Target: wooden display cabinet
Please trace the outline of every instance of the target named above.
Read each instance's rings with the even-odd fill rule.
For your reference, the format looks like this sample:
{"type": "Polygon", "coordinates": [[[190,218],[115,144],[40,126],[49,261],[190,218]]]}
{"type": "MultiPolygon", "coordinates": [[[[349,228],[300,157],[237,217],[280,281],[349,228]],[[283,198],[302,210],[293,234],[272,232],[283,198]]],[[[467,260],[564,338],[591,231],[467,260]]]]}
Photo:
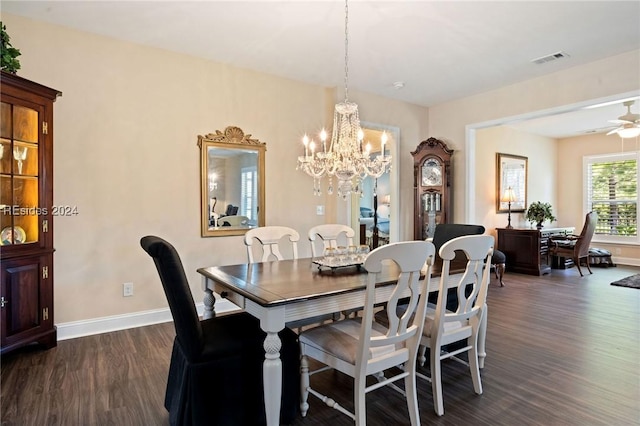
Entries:
{"type": "Polygon", "coordinates": [[[449,223],[452,219],[452,180],[451,157],[454,151],[449,149],[443,141],[433,138],[429,138],[419,144],[415,151],[411,152],[414,160],[414,240],[422,240],[433,237],[435,226],[440,223],[449,223]]]}
{"type": "Polygon", "coordinates": [[[0,335],[0,354],[4,353],[29,344],[38,343],[48,348],[56,345],[56,328],[53,321],[53,109],[53,103],[61,92],[12,74],[2,72],[0,84],[1,95],[0,122],[0,335]]]}

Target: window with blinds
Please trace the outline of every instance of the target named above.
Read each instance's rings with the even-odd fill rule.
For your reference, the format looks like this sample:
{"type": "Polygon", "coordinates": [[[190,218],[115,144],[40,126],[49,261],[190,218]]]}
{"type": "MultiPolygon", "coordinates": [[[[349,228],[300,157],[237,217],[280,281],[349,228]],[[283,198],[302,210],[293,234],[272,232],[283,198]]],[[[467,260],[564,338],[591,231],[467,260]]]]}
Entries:
{"type": "Polygon", "coordinates": [[[636,152],[584,157],[584,167],[585,214],[590,211],[596,211],[598,215],[598,221],[595,232],[594,238],[600,241],[623,242],[635,243],[640,242],[638,234],[638,187],[639,177],[638,168],[640,155],[636,152]]]}
{"type": "Polygon", "coordinates": [[[240,214],[247,217],[252,221],[257,221],[257,202],[258,198],[257,189],[257,167],[243,167],[241,171],[241,197],[240,214]]]}

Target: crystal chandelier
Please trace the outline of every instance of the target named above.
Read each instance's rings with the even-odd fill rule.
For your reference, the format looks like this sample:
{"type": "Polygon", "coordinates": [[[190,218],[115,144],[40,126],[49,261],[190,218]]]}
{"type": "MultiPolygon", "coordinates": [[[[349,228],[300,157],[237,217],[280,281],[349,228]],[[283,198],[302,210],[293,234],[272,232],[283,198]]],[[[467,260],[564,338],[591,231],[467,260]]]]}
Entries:
{"type": "Polygon", "coordinates": [[[364,145],[364,134],[360,127],[357,104],[348,101],[348,4],[345,0],[345,100],[335,105],[332,135],[330,143],[327,147],[327,132],[323,129],[320,134],[320,146],[316,146],[315,141],[309,139],[306,134],[303,139],[304,149],[304,156],[298,156],[297,170],[302,170],[314,179],[314,195],[321,195],[321,182],[324,177],[328,177],[328,193],[333,194],[333,177],[337,179],[337,193],[345,200],[350,193],[362,194],[362,180],[369,176],[377,179],[390,169],[391,161],[391,155],[385,155],[385,145],[387,141],[387,135],[383,131],[380,154],[372,158],[370,144],[364,145]]]}

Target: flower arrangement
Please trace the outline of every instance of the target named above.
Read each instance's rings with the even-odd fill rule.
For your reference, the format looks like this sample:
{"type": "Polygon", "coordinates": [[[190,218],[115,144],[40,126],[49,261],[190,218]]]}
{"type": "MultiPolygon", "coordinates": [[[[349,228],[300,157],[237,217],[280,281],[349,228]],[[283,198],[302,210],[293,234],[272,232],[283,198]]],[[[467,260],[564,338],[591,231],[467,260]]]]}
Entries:
{"type": "Polygon", "coordinates": [[[532,223],[536,223],[537,228],[542,228],[542,223],[546,220],[553,221],[557,220],[552,211],[552,207],[549,203],[545,203],[538,201],[532,203],[528,208],[526,212],[525,217],[528,221],[532,223]]]}

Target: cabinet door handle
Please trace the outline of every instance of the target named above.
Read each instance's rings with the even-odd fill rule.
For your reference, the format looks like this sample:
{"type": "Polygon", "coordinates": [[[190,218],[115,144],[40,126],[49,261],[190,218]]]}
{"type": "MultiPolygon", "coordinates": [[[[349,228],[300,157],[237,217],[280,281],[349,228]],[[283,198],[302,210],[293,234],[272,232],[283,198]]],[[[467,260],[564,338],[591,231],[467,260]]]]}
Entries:
{"type": "Polygon", "coordinates": [[[4,308],[8,303],[8,299],[7,301],[4,296],[2,297],[0,297],[0,308],[4,308]]]}

